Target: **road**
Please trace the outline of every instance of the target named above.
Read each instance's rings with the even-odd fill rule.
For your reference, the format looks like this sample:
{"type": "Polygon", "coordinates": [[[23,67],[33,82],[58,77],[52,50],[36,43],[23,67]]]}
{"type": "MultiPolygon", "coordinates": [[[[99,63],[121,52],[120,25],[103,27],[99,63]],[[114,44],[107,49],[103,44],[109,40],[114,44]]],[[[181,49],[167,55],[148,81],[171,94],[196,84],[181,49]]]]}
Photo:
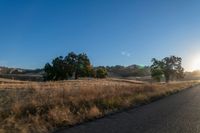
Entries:
{"type": "Polygon", "coordinates": [[[200,86],[193,87],[195,88],[185,90],[176,94],[166,97],[162,99],[149,104],[120,113],[113,115],[97,120],[90,122],[74,127],[57,132],[60,133],[200,133],[200,86]]]}

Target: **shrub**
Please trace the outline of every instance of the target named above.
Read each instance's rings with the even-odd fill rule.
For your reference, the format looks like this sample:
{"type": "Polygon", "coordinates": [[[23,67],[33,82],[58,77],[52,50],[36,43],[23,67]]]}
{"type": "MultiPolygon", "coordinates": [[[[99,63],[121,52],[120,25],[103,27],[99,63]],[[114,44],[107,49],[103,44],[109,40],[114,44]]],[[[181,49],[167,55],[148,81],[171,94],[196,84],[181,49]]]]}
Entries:
{"type": "Polygon", "coordinates": [[[104,68],[100,68],[96,70],[96,77],[99,78],[106,78],[106,77],[108,74],[106,69],[104,68]]]}

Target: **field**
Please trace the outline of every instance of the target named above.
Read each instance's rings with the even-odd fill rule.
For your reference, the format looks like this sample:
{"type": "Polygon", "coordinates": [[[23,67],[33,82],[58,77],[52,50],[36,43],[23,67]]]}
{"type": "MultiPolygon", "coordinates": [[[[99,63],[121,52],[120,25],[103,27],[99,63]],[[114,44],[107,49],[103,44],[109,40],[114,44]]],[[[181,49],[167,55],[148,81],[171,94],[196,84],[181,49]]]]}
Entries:
{"type": "Polygon", "coordinates": [[[36,82],[20,81],[0,79],[0,132],[4,133],[30,133],[41,133],[52,132],[57,129],[61,127],[69,127],[79,123],[101,117],[112,112],[122,109],[134,106],[140,104],[149,102],[153,99],[171,94],[184,89],[198,84],[198,81],[194,81],[174,82],[168,84],[160,83],[155,83],[151,84],[146,82],[142,82],[131,80],[108,79],[96,80],[59,81],[60,82],[36,82]]]}

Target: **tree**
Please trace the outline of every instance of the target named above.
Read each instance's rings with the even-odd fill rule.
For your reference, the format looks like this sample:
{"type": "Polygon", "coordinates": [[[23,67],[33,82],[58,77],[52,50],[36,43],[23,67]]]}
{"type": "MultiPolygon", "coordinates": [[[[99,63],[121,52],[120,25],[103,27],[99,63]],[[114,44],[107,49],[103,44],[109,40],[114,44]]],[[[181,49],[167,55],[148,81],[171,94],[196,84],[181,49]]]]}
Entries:
{"type": "Polygon", "coordinates": [[[87,77],[96,75],[94,73],[94,72],[93,68],[88,57],[85,53],[79,54],[78,55],[73,52],[71,52],[64,58],[61,56],[58,57],[54,59],[53,60],[51,64],[47,63],[44,68],[45,73],[44,78],[46,80],[65,80],[69,78],[69,77],[73,77],[74,74],[76,80],[77,79],[80,77],[87,77]]]}
{"type": "Polygon", "coordinates": [[[106,69],[104,68],[98,68],[96,71],[96,77],[99,78],[105,78],[108,74],[106,69]]]}
{"type": "Polygon", "coordinates": [[[77,54],[73,53],[75,52],[70,52],[65,58],[64,60],[67,65],[68,65],[68,70],[69,68],[68,73],[71,78],[73,75],[77,70],[78,61],[77,58],[78,58],[77,54]]]}
{"type": "Polygon", "coordinates": [[[68,67],[66,63],[64,61],[62,56],[56,58],[52,61],[52,65],[48,63],[45,65],[44,69],[45,73],[44,78],[46,80],[61,80],[68,79],[68,67]]]}
{"type": "Polygon", "coordinates": [[[153,63],[150,68],[151,68],[151,75],[153,79],[159,82],[161,81],[161,77],[162,78],[164,73],[163,70],[164,63],[162,61],[156,60],[158,59],[153,58],[151,62],[153,62],[153,63]]]}
{"type": "Polygon", "coordinates": [[[164,64],[164,73],[166,80],[166,82],[168,82],[172,79],[179,79],[184,77],[184,70],[182,66],[182,58],[174,56],[169,56],[171,57],[165,57],[162,61],[164,64]]]}
{"type": "Polygon", "coordinates": [[[64,61],[62,56],[55,58],[52,62],[55,75],[54,76],[54,80],[63,80],[68,79],[68,67],[66,63],[64,61]]]}
{"type": "Polygon", "coordinates": [[[74,75],[73,74],[75,75],[75,79],[78,79],[80,77],[89,77],[91,75],[92,71],[93,68],[87,55],[84,53],[78,55],[72,52],[68,54],[69,55],[65,57],[65,60],[69,67],[70,75],[74,75]]]}
{"type": "Polygon", "coordinates": [[[173,79],[179,79],[184,77],[184,70],[182,66],[182,58],[174,56],[169,56],[171,57],[166,57],[160,61],[154,58],[152,60],[153,64],[151,66],[152,77],[154,78],[159,77],[164,74],[164,75],[166,82],[168,82],[173,79]]]}
{"type": "Polygon", "coordinates": [[[44,69],[45,72],[44,77],[45,82],[46,81],[53,80],[55,75],[53,67],[48,63],[46,63],[44,69]]]}
{"type": "Polygon", "coordinates": [[[79,54],[77,57],[77,65],[75,73],[75,79],[78,79],[79,76],[84,77],[88,77],[90,73],[90,70],[91,66],[90,61],[86,54],[84,52],[83,54],[79,54]]]}

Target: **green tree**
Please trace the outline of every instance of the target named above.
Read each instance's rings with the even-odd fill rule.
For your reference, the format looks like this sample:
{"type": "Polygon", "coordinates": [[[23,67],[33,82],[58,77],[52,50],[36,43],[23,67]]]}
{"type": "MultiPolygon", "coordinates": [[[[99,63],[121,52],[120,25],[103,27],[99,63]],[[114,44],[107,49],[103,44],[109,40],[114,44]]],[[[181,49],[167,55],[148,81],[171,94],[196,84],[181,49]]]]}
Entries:
{"type": "Polygon", "coordinates": [[[68,67],[66,63],[64,61],[62,56],[55,58],[52,62],[55,75],[54,80],[63,80],[68,79],[68,67]]]}
{"type": "Polygon", "coordinates": [[[93,67],[92,66],[88,57],[85,53],[79,54],[78,55],[73,52],[71,52],[64,58],[61,56],[58,57],[54,59],[53,60],[51,64],[47,63],[44,68],[45,73],[44,78],[44,80],[64,80],[70,78],[68,77],[73,77],[74,74],[75,79],[78,79],[80,77],[93,77],[95,76],[93,67]]]}
{"type": "Polygon", "coordinates": [[[68,79],[68,67],[66,63],[64,61],[62,56],[58,57],[54,59],[53,58],[52,65],[48,63],[45,65],[44,70],[45,71],[44,80],[63,80],[68,79]]]}
{"type": "Polygon", "coordinates": [[[53,67],[48,63],[46,63],[44,69],[45,72],[44,77],[45,82],[46,81],[53,80],[55,75],[53,67]]]}
{"type": "Polygon", "coordinates": [[[168,82],[172,79],[179,79],[184,77],[184,70],[182,66],[182,58],[174,56],[169,56],[171,57],[165,57],[162,61],[164,64],[164,73],[166,81],[167,82],[168,82]]]}
{"type": "Polygon", "coordinates": [[[69,70],[68,71],[69,76],[72,77],[75,72],[76,74],[77,69],[78,61],[77,57],[78,58],[77,54],[73,53],[75,52],[70,52],[65,58],[65,62],[67,65],[69,70]]]}
{"type": "Polygon", "coordinates": [[[173,79],[179,79],[184,77],[184,70],[182,66],[182,58],[174,56],[169,56],[171,57],[166,57],[163,59],[162,60],[158,60],[154,58],[152,60],[153,64],[151,66],[151,73],[153,74],[151,74],[153,78],[158,79],[159,76],[160,78],[163,73],[166,81],[167,82],[168,82],[173,79]]]}
{"type": "Polygon", "coordinates": [[[75,78],[76,80],[79,76],[82,77],[89,77],[92,69],[92,67],[90,63],[90,61],[88,57],[84,52],[83,54],[79,54],[78,56],[78,60],[77,69],[75,74],[75,78]]]}
{"type": "Polygon", "coordinates": [[[154,58],[153,58],[151,62],[153,63],[150,68],[151,68],[151,75],[153,79],[159,82],[161,81],[161,77],[162,78],[164,73],[163,70],[164,63],[163,62],[158,60],[154,58]]]}
{"type": "Polygon", "coordinates": [[[106,69],[104,68],[98,68],[96,71],[96,77],[99,78],[106,78],[106,77],[108,74],[106,69]]]}
{"type": "Polygon", "coordinates": [[[72,52],[70,53],[65,57],[65,62],[68,64],[69,68],[69,72],[71,77],[74,73],[75,76],[75,79],[78,79],[80,77],[89,77],[91,75],[92,71],[93,68],[87,55],[84,53],[78,55],[72,52]]]}
{"type": "Polygon", "coordinates": [[[151,75],[155,81],[156,80],[158,82],[160,82],[163,77],[163,71],[160,69],[152,69],[151,71],[151,75]]]}

